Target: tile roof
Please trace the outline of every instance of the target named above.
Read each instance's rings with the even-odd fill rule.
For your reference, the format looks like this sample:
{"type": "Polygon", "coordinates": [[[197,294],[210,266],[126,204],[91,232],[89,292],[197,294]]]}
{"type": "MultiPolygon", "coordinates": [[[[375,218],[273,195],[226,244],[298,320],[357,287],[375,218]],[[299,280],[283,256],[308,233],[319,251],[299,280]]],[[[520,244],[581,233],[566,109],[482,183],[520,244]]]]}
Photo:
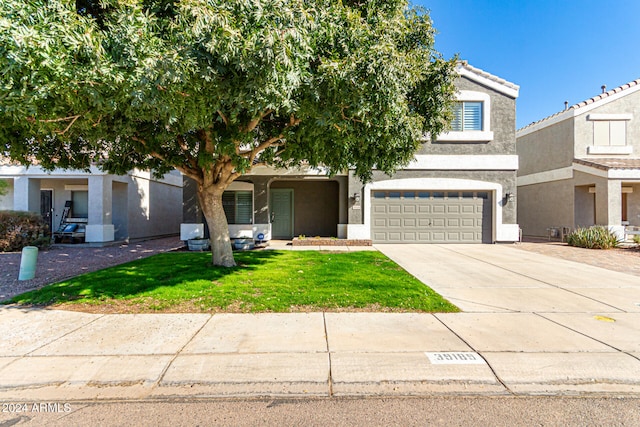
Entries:
{"type": "Polygon", "coordinates": [[[570,106],[566,109],[553,114],[537,121],[531,123],[518,130],[519,131],[523,130],[541,123],[551,119],[564,113],[570,110],[577,110],[621,92],[636,86],[640,85],[640,79],[637,79],[630,82],[620,86],[578,103],[574,104],[570,106]]]}
{"type": "Polygon", "coordinates": [[[640,84],[640,78],[633,81],[625,84],[606,92],[600,94],[587,100],[578,103],[571,106],[570,109],[577,109],[596,102],[600,100],[608,97],[640,84]]]}
{"type": "Polygon", "coordinates": [[[471,73],[476,75],[513,90],[517,91],[519,90],[519,86],[515,84],[478,68],[472,66],[466,61],[459,61],[457,66],[457,70],[464,69],[471,73]]]}
{"type": "Polygon", "coordinates": [[[464,77],[481,85],[501,93],[514,99],[518,98],[519,92],[519,86],[515,84],[479,69],[472,66],[465,61],[458,61],[455,70],[459,77],[464,77]]]}
{"type": "Polygon", "coordinates": [[[594,167],[598,169],[606,170],[615,169],[640,169],[640,158],[632,158],[628,159],[622,158],[601,158],[597,159],[574,159],[574,162],[580,164],[587,166],[594,167]]]}

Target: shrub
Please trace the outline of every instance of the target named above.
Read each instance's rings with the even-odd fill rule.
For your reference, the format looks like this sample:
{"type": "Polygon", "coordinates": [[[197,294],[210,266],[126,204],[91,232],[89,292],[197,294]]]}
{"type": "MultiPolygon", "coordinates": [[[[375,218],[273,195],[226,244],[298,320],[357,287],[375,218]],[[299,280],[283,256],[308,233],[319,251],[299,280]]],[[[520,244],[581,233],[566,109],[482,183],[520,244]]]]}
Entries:
{"type": "Polygon", "coordinates": [[[633,242],[637,244],[640,244],[640,235],[634,235],[633,238],[633,242]]]}
{"type": "Polygon", "coordinates": [[[25,246],[36,246],[40,247],[47,246],[50,242],[50,233],[48,225],[43,222],[42,218],[39,214],[31,212],[11,211],[0,211],[0,252],[19,251],[25,246]]]}
{"type": "Polygon", "coordinates": [[[578,228],[567,236],[567,243],[572,246],[593,249],[610,249],[618,246],[619,242],[618,237],[610,231],[607,227],[601,226],[593,226],[588,228],[578,228]]]}

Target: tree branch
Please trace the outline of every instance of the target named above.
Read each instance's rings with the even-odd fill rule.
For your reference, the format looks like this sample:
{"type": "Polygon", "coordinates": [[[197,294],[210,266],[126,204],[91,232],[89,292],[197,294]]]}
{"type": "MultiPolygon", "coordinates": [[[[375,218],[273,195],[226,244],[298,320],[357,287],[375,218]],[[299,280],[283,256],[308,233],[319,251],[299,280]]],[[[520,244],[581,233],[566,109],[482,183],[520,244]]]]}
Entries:
{"type": "MultiPolygon", "coordinates": [[[[270,147],[280,147],[285,145],[285,143],[276,144],[277,141],[282,141],[285,135],[281,134],[271,138],[261,143],[253,149],[243,152],[239,152],[239,147],[237,146],[237,154],[248,159],[251,165],[252,165],[259,153],[270,147]]],[[[289,122],[285,125],[285,129],[293,127],[298,125],[301,121],[301,119],[296,119],[294,115],[292,114],[289,119],[289,122]]]]}
{"type": "Polygon", "coordinates": [[[343,105],[342,107],[341,105],[341,113],[342,119],[359,123],[363,123],[363,121],[355,118],[353,117],[347,117],[345,114],[345,109],[349,108],[348,107],[343,105]]]}
{"type": "MultiPolygon", "coordinates": [[[[75,122],[77,119],[81,117],[81,115],[73,115],[75,116],[63,117],[65,118],[49,119],[43,119],[37,120],[43,123],[55,123],[59,122],[68,121],[70,120],[70,122],[65,129],[61,131],[57,130],[53,132],[59,135],[64,135],[71,127],[75,122]]],[[[32,118],[30,118],[26,120],[33,122],[36,120],[32,118]]]]}
{"type": "Polygon", "coordinates": [[[285,129],[291,127],[297,126],[301,121],[301,119],[295,119],[295,116],[292,114],[291,113],[289,122],[285,127],[285,129]]]}
{"type": "Polygon", "coordinates": [[[246,127],[241,131],[246,132],[250,132],[255,129],[255,127],[259,124],[262,119],[273,112],[273,110],[269,109],[267,109],[261,114],[256,117],[248,123],[246,127]]]}
{"type": "MultiPolygon", "coordinates": [[[[237,153],[241,156],[246,158],[250,158],[252,153],[257,154],[267,148],[274,145],[275,142],[283,139],[283,135],[281,134],[271,138],[261,143],[257,146],[249,150],[237,153]]],[[[275,144],[278,145],[283,145],[281,144],[275,144]]]]}
{"type": "Polygon", "coordinates": [[[229,126],[229,122],[227,117],[219,110],[217,110],[218,115],[221,117],[225,125],[226,126],[228,127],[229,126]]]}
{"type": "Polygon", "coordinates": [[[197,169],[198,169],[197,161],[196,160],[191,153],[191,151],[188,146],[186,142],[186,141],[182,135],[178,135],[176,138],[178,144],[183,152],[185,156],[186,160],[192,168],[197,169]]]}

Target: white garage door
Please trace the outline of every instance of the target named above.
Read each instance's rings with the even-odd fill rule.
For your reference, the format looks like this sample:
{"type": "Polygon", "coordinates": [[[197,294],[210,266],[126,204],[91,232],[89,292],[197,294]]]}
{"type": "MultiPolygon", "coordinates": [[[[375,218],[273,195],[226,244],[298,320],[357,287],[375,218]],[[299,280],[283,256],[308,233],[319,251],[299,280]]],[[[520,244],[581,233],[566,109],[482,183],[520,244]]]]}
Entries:
{"type": "Polygon", "coordinates": [[[490,194],[486,192],[454,191],[423,191],[373,190],[372,195],[372,239],[374,243],[491,243],[491,211],[490,194]]]}

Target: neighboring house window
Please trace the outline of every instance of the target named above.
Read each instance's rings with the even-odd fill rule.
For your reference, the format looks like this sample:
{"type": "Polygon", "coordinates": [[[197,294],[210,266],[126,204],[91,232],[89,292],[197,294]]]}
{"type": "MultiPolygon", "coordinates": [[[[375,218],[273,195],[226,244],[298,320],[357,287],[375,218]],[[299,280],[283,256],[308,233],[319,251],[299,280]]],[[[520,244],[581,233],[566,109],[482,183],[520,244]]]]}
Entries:
{"type": "Polygon", "coordinates": [[[454,107],[454,119],[452,123],[452,131],[482,131],[483,121],[482,122],[483,102],[473,101],[457,101],[454,107]]]}
{"type": "Polygon", "coordinates": [[[451,124],[451,130],[438,136],[437,141],[446,142],[488,142],[493,140],[493,133],[490,128],[491,116],[491,99],[488,93],[483,92],[462,90],[456,94],[457,101],[454,106],[454,118],[451,124]]]}
{"type": "Polygon", "coordinates": [[[72,214],[74,218],[88,218],[88,191],[72,191],[71,195],[73,204],[72,207],[72,214]]]}
{"type": "Polygon", "coordinates": [[[251,191],[227,191],[223,193],[222,201],[225,213],[229,224],[253,224],[253,199],[251,191]]]}
{"type": "Polygon", "coordinates": [[[627,137],[626,135],[627,121],[632,119],[632,114],[590,114],[586,120],[593,122],[593,146],[588,147],[588,154],[632,154],[631,146],[627,146],[627,137]]]}
{"type": "Polygon", "coordinates": [[[626,145],[626,121],[594,121],[594,145],[605,146],[621,146],[626,145]]]}

